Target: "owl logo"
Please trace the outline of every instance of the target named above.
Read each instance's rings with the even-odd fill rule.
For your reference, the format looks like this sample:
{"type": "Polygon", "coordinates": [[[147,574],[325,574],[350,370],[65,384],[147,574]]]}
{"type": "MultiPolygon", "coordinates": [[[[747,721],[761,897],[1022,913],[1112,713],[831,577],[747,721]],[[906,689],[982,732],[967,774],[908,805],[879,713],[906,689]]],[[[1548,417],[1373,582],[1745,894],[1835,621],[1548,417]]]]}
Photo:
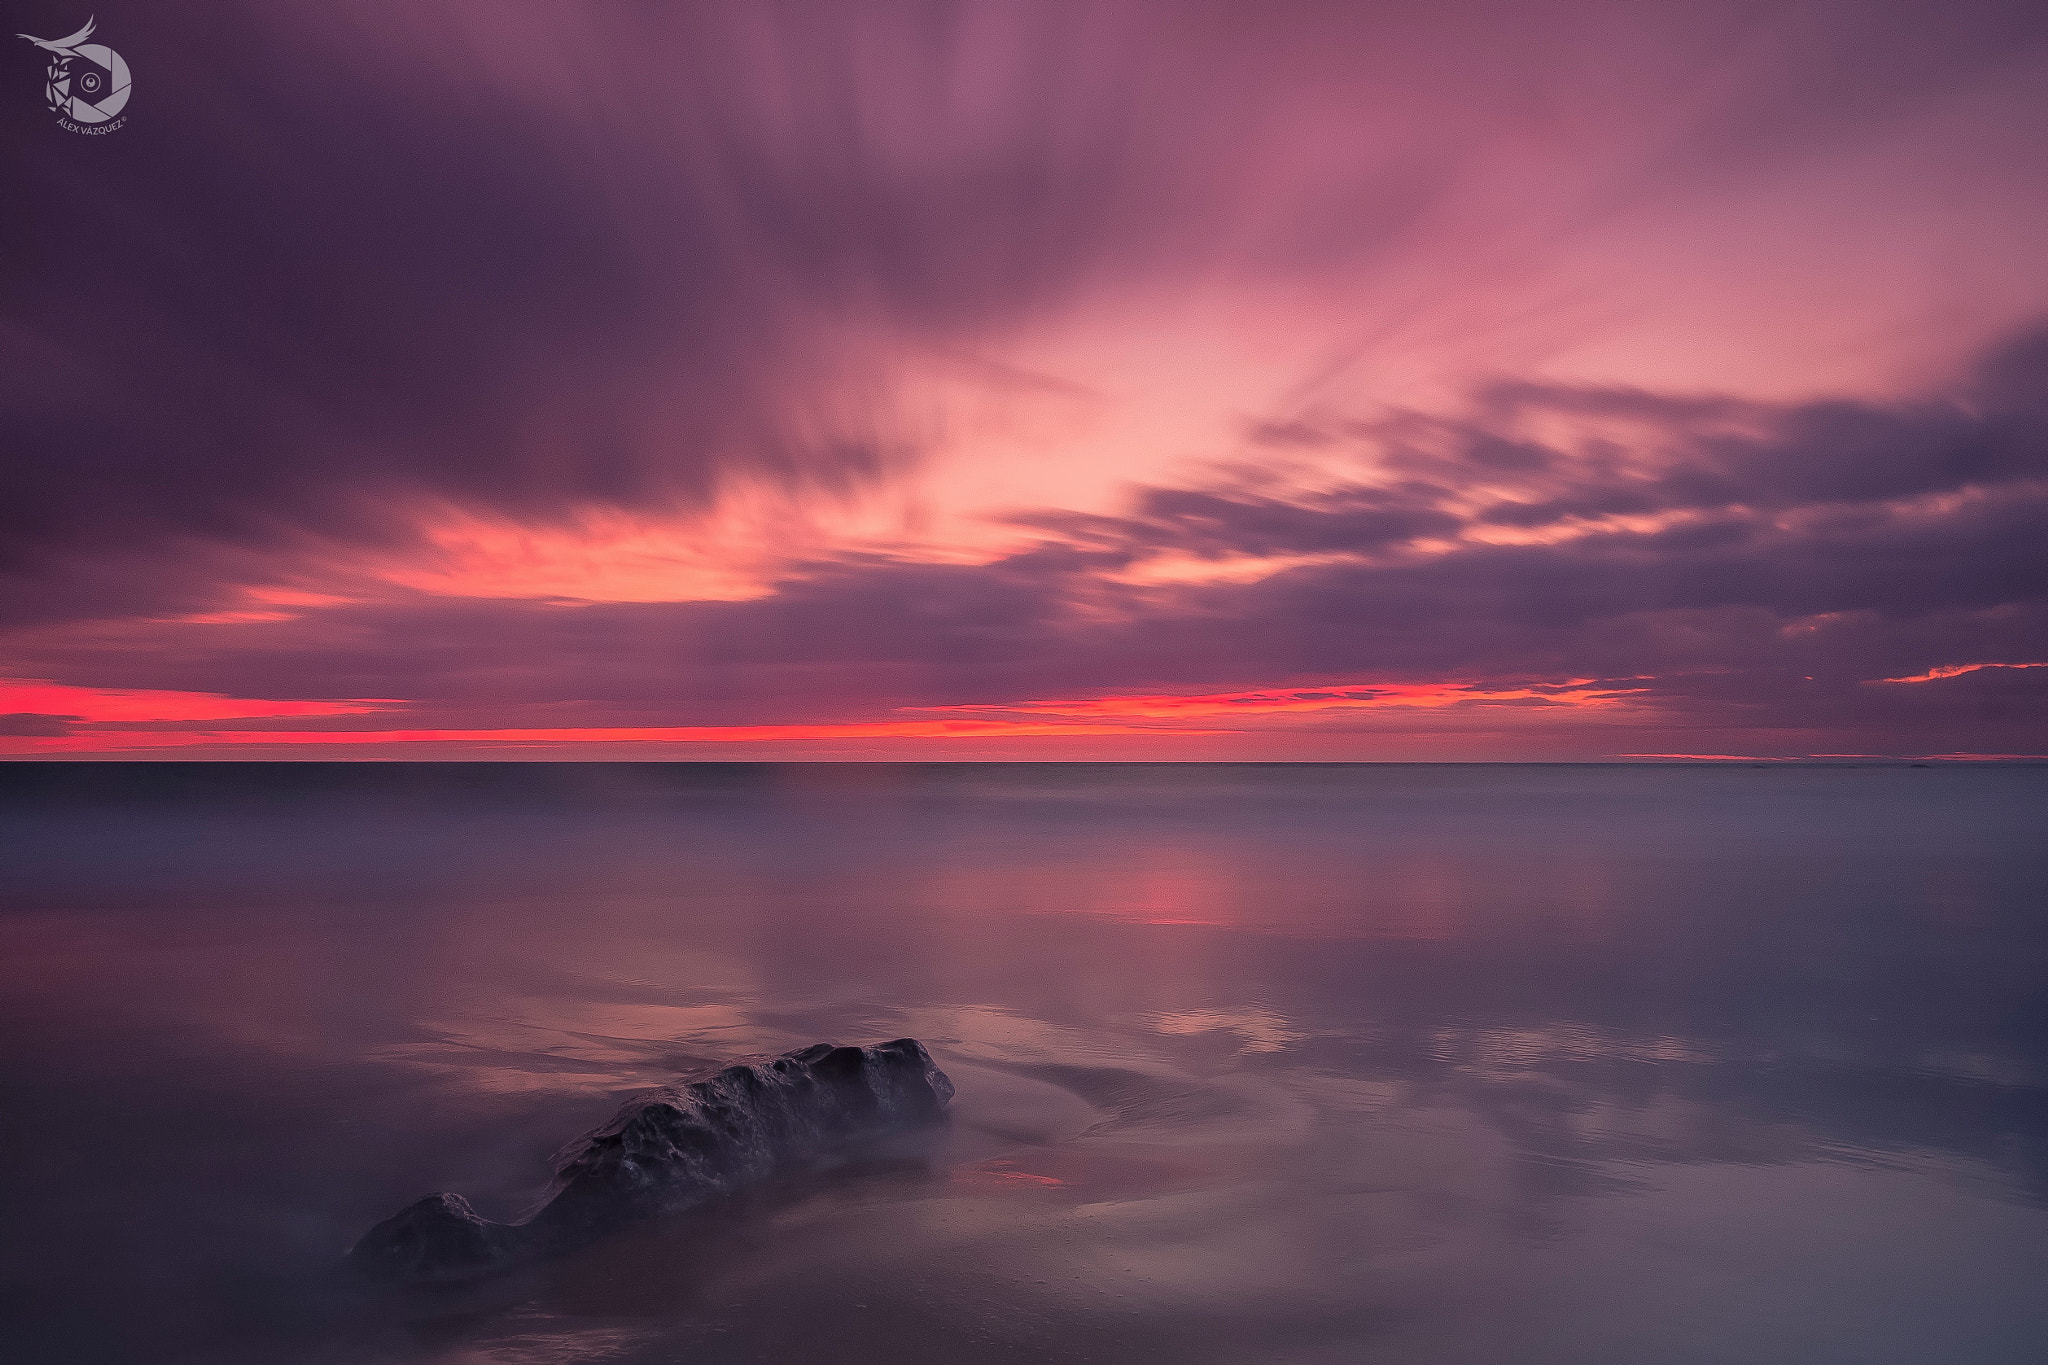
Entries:
{"type": "Polygon", "coordinates": [[[127,104],[132,90],[129,69],[122,57],[106,45],[88,42],[97,22],[91,18],[82,29],[63,39],[45,40],[25,34],[19,35],[51,54],[45,93],[51,108],[67,126],[79,125],[79,130],[93,130],[118,118],[127,104]]]}

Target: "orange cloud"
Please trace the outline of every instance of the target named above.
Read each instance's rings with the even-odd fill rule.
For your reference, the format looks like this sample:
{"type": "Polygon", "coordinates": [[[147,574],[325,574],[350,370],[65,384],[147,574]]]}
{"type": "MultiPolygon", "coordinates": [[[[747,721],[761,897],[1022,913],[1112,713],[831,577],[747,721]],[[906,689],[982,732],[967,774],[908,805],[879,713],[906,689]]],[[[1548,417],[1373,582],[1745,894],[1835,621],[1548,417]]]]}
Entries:
{"type": "Polygon", "coordinates": [[[0,679],[0,713],[27,713],[61,716],[84,722],[163,722],[284,717],[336,717],[371,713],[403,703],[386,699],[317,700],[275,700],[235,698],[213,693],[160,690],[110,689],[69,686],[43,680],[0,679]]]}
{"type": "Polygon", "coordinates": [[[1904,684],[1922,683],[1951,678],[1987,669],[2009,669],[2016,670],[2048,667],[2048,662],[2028,662],[2024,663],[1976,663],[1932,668],[1924,673],[1910,676],[1872,680],[1881,683],[1904,684]]]}
{"type": "Polygon", "coordinates": [[[1212,716],[1278,715],[1383,708],[1428,709],[1491,704],[1528,704],[1599,708],[1616,705],[1647,689],[1618,687],[1592,679],[1575,679],[1560,683],[1497,687],[1455,682],[1429,683],[1358,684],[1189,695],[1162,694],[918,708],[922,710],[983,713],[990,712],[1162,720],[1212,716]]]}

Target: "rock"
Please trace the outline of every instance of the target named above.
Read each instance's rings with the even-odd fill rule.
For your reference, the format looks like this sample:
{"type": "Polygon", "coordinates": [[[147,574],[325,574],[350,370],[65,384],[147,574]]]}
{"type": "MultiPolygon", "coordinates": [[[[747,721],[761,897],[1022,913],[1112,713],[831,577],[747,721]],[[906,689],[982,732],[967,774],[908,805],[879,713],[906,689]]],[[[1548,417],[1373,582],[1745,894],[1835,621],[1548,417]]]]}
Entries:
{"type": "Polygon", "coordinates": [[[480,1218],[459,1195],[429,1195],[371,1229],[348,1254],[348,1263],[373,1278],[412,1282],[461,1280],[491,1273],[519,1260],[569,1249],[637,1218],[687,1209],[857,1139],[940,1120],[955,1090],[917,1040],[903,1039],[864,1048],[817,1044],[764,1062],[730,1065],[706,1077],[644,1094],[563,1153],[548,1200],[524,1222],[508,1225],[480,1218]]]}
{"type": "Polygon", "coordinates": [[[474,1277],[508,1264],[519,1254],[522,1228],[486,1221],[460,1195],[441,1193],[422,1198],[369,1231],[349,1253],[349,1262],[381,1278],[423,1282],[474,1277]]]}

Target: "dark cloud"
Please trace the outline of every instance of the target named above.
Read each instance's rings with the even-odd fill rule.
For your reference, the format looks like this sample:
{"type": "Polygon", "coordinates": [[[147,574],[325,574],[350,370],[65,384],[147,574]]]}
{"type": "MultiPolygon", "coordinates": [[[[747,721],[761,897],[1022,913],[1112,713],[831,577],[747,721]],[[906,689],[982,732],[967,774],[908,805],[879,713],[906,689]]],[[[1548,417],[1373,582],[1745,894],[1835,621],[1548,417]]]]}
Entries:
{"type": "Polygon", "coordinates": [[[143,64],[133,125],[82,154],[74,138],[21,136],[9,199],[30,208],[7,271],[10,324],[0,335],[9,496],[0,507],[0,570],[30,571],[79,550],[275,544],[306,533],[371,543],[402,538],[398,501],[428,494],[544,520],[584,504],[690,504],[735,476],[838,489],[880,477],[909,454],[863,388],[870,361],[834,352],[836,331],[913,324],[941,330],[1024,305],[1087,251],[1094,218],[1125,181],[1110,52],[1067,60],[1086,25],[1078,11],[1023,24],[1005,63],[1034,103],[999,107],[989,154],[894,166],[871,106],[884,93],[909,102],[897,116],[936,135],[947,34],[904,25],[865,68],[850,14],[728,10],[492,13],[358,6],[294,18],[267,6],[216,6],[176,14],[141,6],[101,16],[143,64]]]}
{"type": "Polygon", "coordinates": [[[0,735],[15,737],[59,737],[71,733],[72,727],[82,719],[76,716],[31,713],[0,714],[0,735]]]}
{"type": "MultiPolygon", "coordinates": [[[[1254,25],[1234,6],[1124,4],[610,7],[347,4],[307,13],[259,5],[115,6],[99,17],[141,63],[132,126],[86,147],[15,110],[0,390],[10,494],[0,508],[0,571],[136,542],[262,544],[301,531],[371,541],[397,536],[392,499],[425,492],[545,519],[576,505],[689,502],[736,475],[840,486],[881,476],[916,454],[871,383],[896,334],[927,341],[1020,322],[1081,289],[1203,266],[1229,241],[1263,270],[1384,251],[1457,189],[1453,173],[1532,108],[1574,137],[1577,119],[1644,98],[1656,78],[1716,80],[1695,55],[1737,39],[1776,56],[1740,74],[1750,99],[1712,104],[1671,151],[1695,174],[1717,157],[1770,158],[1843,137],[1838,125],[1897,116],[2039,50],[2048,30],[2026,6],[1893,6],[1889,19],[1813,5],[1766,22],[1742,6],[1650,21],[1621,6],[1575,3],[1527,12],[1274,6],[1254,25]],[[1231,210],[1271,156],[1285,100],[1339,78],[1371,115],[1326,179],[1267,187],[1262,217],[1231,210]],[[1579,65],[1587,33],[1635,52],[1574,86],[1575,108],[1531,79],[1533,52],[1579,65]],[[1340,246],[1289,248],[1317,220],[1340,246]]],[[[39,56],[22,43],[13,75],[32,80],[39,56]]],[[[22,10],[20,26],[58,17],[47,4],[22,10]]]]}

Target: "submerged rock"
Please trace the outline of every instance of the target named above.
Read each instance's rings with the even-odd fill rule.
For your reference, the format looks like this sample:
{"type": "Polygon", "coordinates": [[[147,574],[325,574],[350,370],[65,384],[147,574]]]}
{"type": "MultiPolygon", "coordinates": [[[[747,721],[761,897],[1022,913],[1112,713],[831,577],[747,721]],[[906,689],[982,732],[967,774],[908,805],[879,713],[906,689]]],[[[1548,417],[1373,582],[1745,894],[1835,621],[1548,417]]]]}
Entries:
{"type": "Polygon", "coordinates": [[[731,1065],[703,1079],[644,1094],[611,1120],[564,1151],[547,1202],[520,1224],[496,1223],[481,1217],[458,1195],[443,1193],[425,1197],[371,1229],[348,1254],[349,1264],[377,1278],[420,1282],[473,1278],[526,1258],[574,1247],[638,1217],[690,1208],[852,1140],[939,1120],[955,1090],[920,1042],[907,1038],[864,1048],[818,1044],[760,1063],[731,1065]]]}

